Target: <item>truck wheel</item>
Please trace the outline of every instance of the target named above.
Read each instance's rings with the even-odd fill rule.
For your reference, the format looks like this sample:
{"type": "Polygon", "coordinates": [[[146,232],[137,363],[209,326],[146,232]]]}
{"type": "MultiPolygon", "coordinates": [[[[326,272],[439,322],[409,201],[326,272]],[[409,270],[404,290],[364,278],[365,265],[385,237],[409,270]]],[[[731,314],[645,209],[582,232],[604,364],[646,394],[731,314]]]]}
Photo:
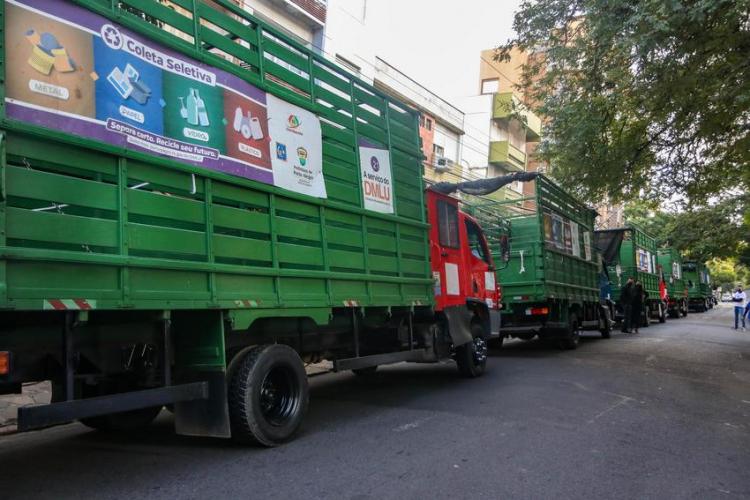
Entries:
{"type": "Polygon", "coordinates": [[[80,422],[84,425],[91,428],[102,431],[125,432],[140,429],[149,425],[158,415],[163,407],[160,406],[152,407],[100,416],[81,419],[80,422]]]}
{"type": "Polygon", "coordinates": [[[607,339],[611,338],[612,324],[608,309],[600,306],[599,311],[599,330],[601,334],[602,338],[607,339]]]}
{"type": "Polygon", "coordinates": [[[302,361],[296,352],[290,347],[276,344],[259,346],[247,351],[230,377],[228,399],[232,438],[236,441],[244,443],[255,443],[270,447],[286,442],[299,428],[308,405],[309,395],[308,381],[302,361]]]}
{"type": "Polygon", "coordinates": [[[569,325],[564,337],[559,340],[559,345],[561,349],[572,350],[576,349],[578,347],[580,340],[580,329],[576,314],[571,314],[569,320],[569,325]]]}
{"type": "Polygon", "coordinates": [[[481,376],[485,371],[488,349],[487,344],[483,337],[485,331],[480,324],[475,322],[471,326],[471,331],[473,340],[456,348],[455,357],[458,369],[461,375],[468,378],[473,378],[481,376]]]}
{"type": "Polygon", "coordinates": [[[651,313],[650,306],[644,304],[641,315],[641,328],[646,328],[650,326],[650,317],[651,313]]]}
{"type": "Polygon", "coordinates": [[[682,305],[681,313],[682,317],[686,317],[688,315],[689,309],[688,305],[685,301],[682,305]]]}
{"type": "Polygon", "coordinates": [[[364,368],[353,369],[351,370],[355,375],[364,377],[373,375],[377,370],[378,369],[378,365],[374,365],[376,366],[372,366],[364,368]]]}
{"type": "Polygon", "coordinates": [[[658,310],[659,314],[658,319],[659,323],[665,323],[666,321],[666,311],[664,306],[661,302],[658,305],[658,310]]]}

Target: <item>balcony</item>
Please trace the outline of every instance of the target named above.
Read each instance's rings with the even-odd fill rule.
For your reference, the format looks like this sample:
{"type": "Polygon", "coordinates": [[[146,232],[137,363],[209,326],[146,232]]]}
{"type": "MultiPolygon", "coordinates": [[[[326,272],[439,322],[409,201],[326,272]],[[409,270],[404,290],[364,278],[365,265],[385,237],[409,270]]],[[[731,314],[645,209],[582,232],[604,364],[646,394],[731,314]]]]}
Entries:
{"type": "Polygon", "coordinates": [[[512,92],[495,93],[493,100],[493,110],[492,117],[494,120],[507,121],[513,118],[517,119],[523,123],[526,129],[526,142],[538,142],[541,138],[541,119],[527,108],[512,92]]]}
{"type": "Polygon", "coordinates": [[[327,19],[327,0],[271,0],[272,3],[282,7],[293,17],[314,30],[324,27],[327,19]]]}
{"type": "Polygon", "coordinates": [[[524,152],[510,144],[506,139],[502,141],[491,141],[490,146],[489,163],[506,169],[509,171],[525,171],[526,163],[526,155],[524,152]]]}

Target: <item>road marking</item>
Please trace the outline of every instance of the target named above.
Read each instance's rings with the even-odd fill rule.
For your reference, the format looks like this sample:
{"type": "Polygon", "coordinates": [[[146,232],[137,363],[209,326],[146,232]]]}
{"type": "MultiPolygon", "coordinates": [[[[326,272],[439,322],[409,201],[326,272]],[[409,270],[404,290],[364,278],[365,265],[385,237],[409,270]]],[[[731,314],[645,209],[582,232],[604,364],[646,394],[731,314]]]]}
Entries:
{"type": "Polygon", "coordinates": [[[589,424],[594,423],[598,419],[608,413],[620,406],[634,400],[634,398],[622,395],[617,395],[620,399],[601,412],[596,415],[588,421],[589,424]]]}
{"type": "Polygon", "coordinates": [[[395,428],[393,432],[402,432],[414,429],[418,427],[424,423],[435,417],[433,416],[429,416],[424,418],[415,420],[415,421],[404,424],[395,428]]]}

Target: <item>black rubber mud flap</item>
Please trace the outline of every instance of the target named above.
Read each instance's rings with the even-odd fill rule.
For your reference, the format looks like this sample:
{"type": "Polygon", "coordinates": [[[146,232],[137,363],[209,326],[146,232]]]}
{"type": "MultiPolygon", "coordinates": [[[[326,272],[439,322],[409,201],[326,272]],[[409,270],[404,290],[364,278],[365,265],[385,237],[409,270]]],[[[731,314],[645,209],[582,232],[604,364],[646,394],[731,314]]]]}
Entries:
{"type": "Polygon", "coordinates": [[[225,371],[201,372],[200,378],[209,382],[209,399],[203,400],[175,403],[175,430],[177,434],[191,436],[229,438],[231,434],[227,398],[227,384],[225,371]]]}
{"type": "Polygon", "coordinates": [[[449,333],[454,346],[459,346],[471,342],[473,339],[471,329],[471,322],[473,315],[471,311],[463,304],[458,306],[451,306],[444,309],[444,313],[448,322],[449,333]]]}

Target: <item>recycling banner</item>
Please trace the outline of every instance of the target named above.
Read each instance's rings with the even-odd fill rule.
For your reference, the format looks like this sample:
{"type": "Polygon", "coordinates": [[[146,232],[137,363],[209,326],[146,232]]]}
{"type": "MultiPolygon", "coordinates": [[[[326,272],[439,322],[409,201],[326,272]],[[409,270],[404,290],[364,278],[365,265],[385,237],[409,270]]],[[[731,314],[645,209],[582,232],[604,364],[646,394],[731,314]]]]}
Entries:
{"type": "Polygon", "coordinates": [[[311,112],[277,99],[233,75],[191,59],[64,0],[5,0],[6,117],[129,149],[172,159],[200,167],[263,182],[308,195],[326,198],[322,170],[322,137],[319,119],[311,112]]]}

